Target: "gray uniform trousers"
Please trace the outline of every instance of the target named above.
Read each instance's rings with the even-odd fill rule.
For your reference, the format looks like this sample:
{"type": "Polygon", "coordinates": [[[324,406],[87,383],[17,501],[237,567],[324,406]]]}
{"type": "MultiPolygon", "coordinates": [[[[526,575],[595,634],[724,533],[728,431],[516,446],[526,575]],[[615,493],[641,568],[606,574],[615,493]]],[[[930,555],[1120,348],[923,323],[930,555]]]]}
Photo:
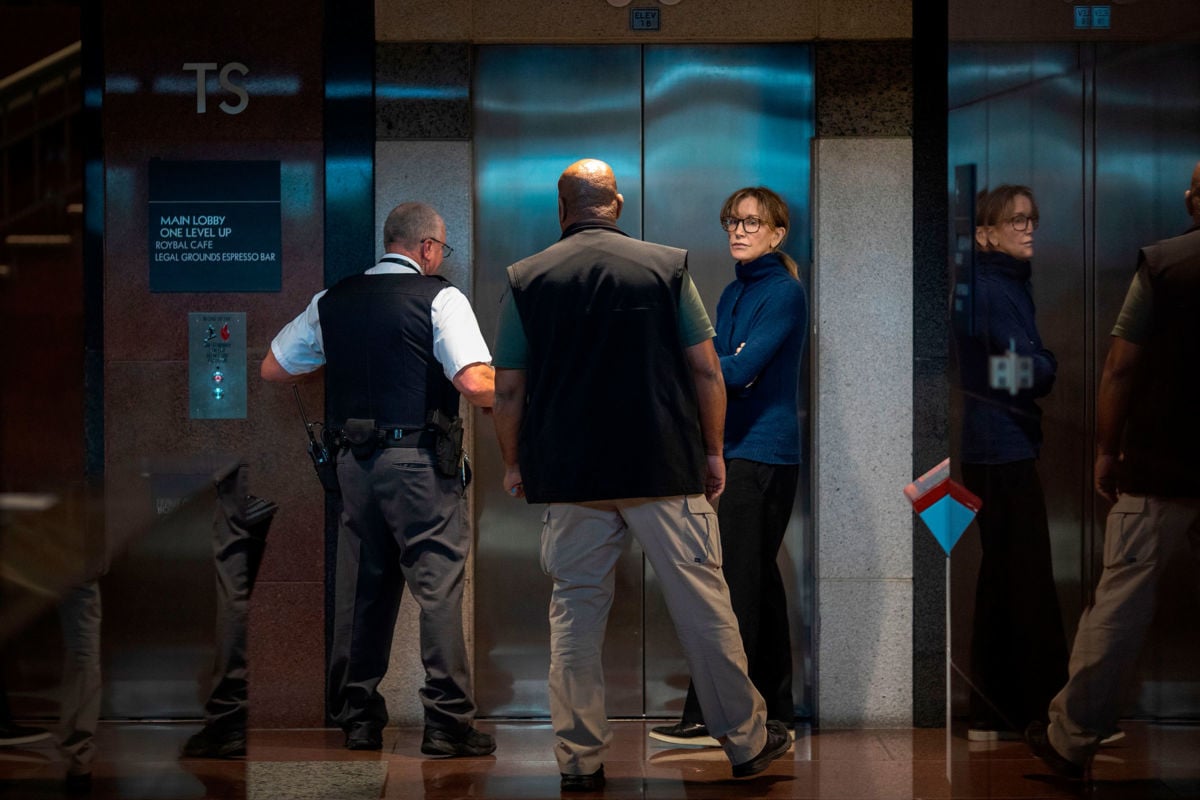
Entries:
{"type": "Polygon", "coordinates": [[[555,753],[561,774],[590,774],[600,767],[612,737],[605,710],[605,689],[601,651],[615,583],[615,568],[627,532],[635,535],[657,576],[687,662],[706,722],[713,737],[726,738],[723,747],[732,764],[752,760],[766,744],[765,703],[747,676],[747,661],[721,566],[722,552],[716,513],[702,494],[671,497],[622,499],[574,504],[550,504],[544,513],[541,552],[542,569],[554,580],[550,608],[551,659],[549,685],[552,722],[557,738],[555,753]]]}
{"type": "Polygon", "coordinates": [[[215,475],[217,507],[213,525],[213,548],[216,578],[217,604],[217,635],[211,689],[205,705],[205,726],[218,733],[244,733],[248,715],[247,626],[250,597],[263,556],[273,511],[256,521],[246,521],[248,470],[247,464],[234,464],[215,475]]]}
{"type": "Polygon", "coordinates": [[[1121,702],[1133,682],[1143,640],[1155,613],[1159,580],[1167,565],[1181,560],[1193,562],[1200,577],[1200,499],[1178,499],[1122,494],[1108,515],[1104,546],[1104,569],[1092,604],[1081,617],[1070,660],[1068,683],[1050,703],[1048,738],[1058,752],[1076,764],[1085,764],[1098,747],[1099,740],[1113,732],[1119,718],[1121,702]]]}
{"type": "Polygon", "coordinates": [[[385,701],[376,689],[386,672],[402,591],[405,584],[419,606],[420,648],[427,679],[420,693],[427,726],[460,734],[472,723],[476,708],[472,698],[462,624],[462,595],[470,538],[459,517],[463,487],[459,477],[444,478],[435,471],[433,453],[425,449],[397,447],[378,450],[362,461],[346,450],[338,456],[338,476],[344,503],[339,525],[333,634],[330,658],[329,689],[330,713],[337,724],[347,731],[360,723],[381,729],[389,721],[385,701]]]}
{"type": "Polygon", "coordinates": [[[68,774],[90,773],[96,750],[94,739],[101,711],[102,676],[100,647],[102,612],[100,588],[97,579],[71,587],[65,592],[59,608],[59,617],[63,635],[64,657],[60,696],[60,716],[59,749],[68,762],[68,774]]]}

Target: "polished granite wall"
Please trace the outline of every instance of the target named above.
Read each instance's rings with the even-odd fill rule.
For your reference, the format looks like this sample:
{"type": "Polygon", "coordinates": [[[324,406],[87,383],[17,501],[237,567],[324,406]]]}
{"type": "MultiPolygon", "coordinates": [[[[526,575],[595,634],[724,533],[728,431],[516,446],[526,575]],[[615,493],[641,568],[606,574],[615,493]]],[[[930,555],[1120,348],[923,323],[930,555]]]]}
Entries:
{"type": "MultiPolygon", "coordinates": [[[[224,0],[199,5],[145,4],[116,0],[105,4],[103,117],[105,197],[104,242],[104,451],[106,475],[166,473],[215,454],[233,454],[249,463],[250,491],[280,504],[252,601],[250,632],[252,726],[310,726],[324,723],[323,552],[322,499],[303,449],[303,435],[290,389],[261,382],[256,371],[273,335],[322,288],[324,207],[322,121],[321,12],[320,3],[267,2],[251,6],[224,0]],[[152,293],[149,288],[148,219],[148,164],[151,158],[195,160],[278,160],[281,166],[282,290],[264,293],[152,293]],[[245,312],[247,325],[247,417],[233,420],[189,419],[186,315],[192,311],[245,312]],[[236,99],[222,91],[211,72],[206,113],[198,113],[195,72],[183,70],[184,62],[235,62],[247,65],[248,106],[236,116],[220,111],[218,102],[236,99]]],[[[174,630],[144,630],[139,656],[165,669],[167,660],[158,649],[192,653],[186,675],[197,705],[207,687],[211,641],[178,642],[194,630],[211,631],[211,621],[177,618],[174,630]]],[[[158,606],[181,603],[192,594],[212,591],[211,572],[197,571],[172,584],[151,573],[143,575],[142,604],[158,606]]],[[[167,529],[146,538],[144,547],[166,554],[181,544],[168,537],[189,534],[167,529]]],[[[320,383],[303,387],[310,418],[322,417],[320,383]]],[[[107,526],[119,529],[125,521],[111,514],[107,526]]]]}

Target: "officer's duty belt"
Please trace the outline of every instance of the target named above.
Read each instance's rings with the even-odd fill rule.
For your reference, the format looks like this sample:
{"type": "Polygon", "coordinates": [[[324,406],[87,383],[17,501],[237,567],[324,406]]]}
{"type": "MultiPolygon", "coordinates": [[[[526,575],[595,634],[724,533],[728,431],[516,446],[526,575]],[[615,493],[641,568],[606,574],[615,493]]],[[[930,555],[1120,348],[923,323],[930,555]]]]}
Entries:
{"type": "Polygon", "coordinates": [[[407,447],[412,448],[427,448],[431,449],[436,447],[437,437],[436,431],[424,429],[404,429],[397,427],[389,427],[385,428],[377,428],[378,446],[382,448],[407,447]]]}
{"type": "MultiPolygon", "coordinates": [[[[375,428],[375,447],[381,449],[401,447],[435,449],[437,442],[437,431],[421,428],[402,428],[397,426],[375,428]]],[[[351,444],[346,438],[343,430],[338,429],[333,431],[334,446],[339,449],[349,448],[351,444]]]]}

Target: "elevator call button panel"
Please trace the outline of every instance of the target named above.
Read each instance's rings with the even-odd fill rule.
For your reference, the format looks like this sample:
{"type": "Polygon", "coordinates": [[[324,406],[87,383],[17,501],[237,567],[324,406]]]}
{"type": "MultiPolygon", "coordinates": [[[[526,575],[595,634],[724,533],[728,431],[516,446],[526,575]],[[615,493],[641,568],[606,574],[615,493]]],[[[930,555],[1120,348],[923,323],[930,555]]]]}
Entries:
{"type": "Polygon", "coordinates": [[[188,314],[189,382],[189,406],[191,419],[245,419],[247,406],[246,324],[246,312],[193,312],[188,314]]]}

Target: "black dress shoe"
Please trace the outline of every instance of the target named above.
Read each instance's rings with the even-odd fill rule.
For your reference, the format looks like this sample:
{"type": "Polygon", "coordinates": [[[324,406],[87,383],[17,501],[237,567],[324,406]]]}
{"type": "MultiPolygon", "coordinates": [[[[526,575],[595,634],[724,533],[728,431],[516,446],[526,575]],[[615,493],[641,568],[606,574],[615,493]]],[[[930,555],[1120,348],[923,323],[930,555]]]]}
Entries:
{"type": "Polygon", "coordinates": [[[674,724],[653,727],[648,735],[653,739],[668,743],[689,746],[701,746],[714,747],[719,746],[719,742],[711,736],[705,724],[680,721],[674,724]]]}
{"type": "Polygon", "coordinates": [[[184,758],[234,758],[246,756],[246,741],[244,731],[236,729],[221,731],[206,726],[188,739],[182,748],[180,756],[184,758]]]}
{"type": "Polygon", "coordinates": [[[92,775],[89,771],[82,773],[68,773],[64,780],[64,792],[68,795],[75,795],[90,794],[92,790],[92,775]]]}
{"type": "Polygon", "coordinates": [[[490,754],[496,750],[494,737],[469,726],[464,733],[457,734],[441,729],[425,727],[421,748],[422,753],[428,755],[457,756],[482,756],[490,754]]]}
{"type": "Polygon", "coordinates": [[[791,748],[792,740],[788,730],[782,722],[770,720],[766,722],[767,740],[759,754],[748,761],[733,765],[732,769],[734,778],[749,777],[765,770],[769,763],[785,754],[791,748]]]}
{"type": "Polygon", "coordinates": [[[345,745],[346,749],[367,751],[382,750],[382,737],[380,728],[374,725],[363,723],[357,723],[347,731],[345,745]]]}
{"type": "Polygon", "coordinates": [[[1036,756],[1041,760],[1057,775],[1072,780],[1081,780],[1084,775],[1085,768],[1069,760],[1058,752],[1049,740],[1046,723],[1039,721],[1032,721],[1025,730],[1025,741],[1036,756]]]}
{"type": "Polygon", "coordinates": [[[591,774],[571,774],[561,773],[561,782],[560,791],[565,792],[577,792],[598,791],[604,788],[606,782],[603,765],[591,774]]]}

